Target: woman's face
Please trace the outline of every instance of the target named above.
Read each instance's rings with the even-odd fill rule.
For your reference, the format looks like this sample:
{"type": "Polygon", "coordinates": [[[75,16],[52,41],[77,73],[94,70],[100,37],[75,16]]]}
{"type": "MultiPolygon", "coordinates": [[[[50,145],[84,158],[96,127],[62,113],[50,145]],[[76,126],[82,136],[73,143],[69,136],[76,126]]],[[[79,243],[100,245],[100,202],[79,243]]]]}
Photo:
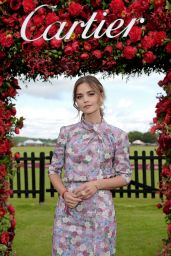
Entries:
{"type": "Polygon", "coordinates": [[[98,112],[100,111],[100,107],[103,101],[103,99],[101,95],[97,93],[97,91],[91,87],[87,83],[83,83],[79,85],[78,85],[76,93],[76,102],[79,109],[81,111],[85,114],[89,114],[93,113],[98,112]]]}

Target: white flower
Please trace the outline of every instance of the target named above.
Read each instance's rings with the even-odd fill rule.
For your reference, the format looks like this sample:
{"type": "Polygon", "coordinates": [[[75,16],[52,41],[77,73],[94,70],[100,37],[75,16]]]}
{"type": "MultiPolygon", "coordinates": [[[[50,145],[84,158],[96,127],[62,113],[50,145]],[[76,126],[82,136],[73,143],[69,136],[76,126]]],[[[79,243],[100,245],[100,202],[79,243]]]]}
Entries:
{"type": "Polygon", "coordinates": [[[104,256],[110,256],[111,255],[110,252],[106,252],[105,254],[104,252],[104,256]]]}
{"type": "Polygon", "coordinates": [[[69,225],[69,230],[73,232],[76,231],[76,226],[72,225],[70,227],[69,225]]]}
{"type": "Polygon", "coordinates": [[[84,208],[83,207],[82,205],[78,205],[77,207],[77,211],[80,211],[84,208]]]}
{"type": "Polygon", "coordinates": [[[67,153],[72,153],[72,148],[70,146],[67,151],[69,152],[67,153]]]}
{"type": "Polygon", "coordinates": [[[66,223],[70,220],[66,217],[64,217],[63,220],[64,223],[66,223]]]}
{"type": "Polygon", "coordinates": [[[86,222],[85,225],[86,228],[89,228],[91,226],[89,222],[86,222]]]}
{"type": "Polygon", "coordinates": [[[105,153],[104,158],[106,159],[110,158],[110,153],[105,153]]]}
{"type": "Polygon", "coordinates": [[[85,161],[90,162],[92,158],[91,156],[87,155],[86,154],[85,161]]]}
{"type": "Polygon", "coordinates": [[[63,251],[60,247],[57,252],[58,254],[62,254],[63,252],[63,251]]]}
{"type": "Polygon", "coordinates": [[[81,250],[79,251],[83,251],[87,249],[86,245],[82,244],[81,244],[79,249],[81,250]]]}
{"type": "Polygon", "coordinates": [[[87,134],[85,134],[81,137],[84,139],[90,138],[89,137],[89,135],[87,134]]]}
{"type": "Polygon", "coordinates": [[[61,237],[61,242],[64,243],[65,242],[65,238],[63,237],[61,237]]]}

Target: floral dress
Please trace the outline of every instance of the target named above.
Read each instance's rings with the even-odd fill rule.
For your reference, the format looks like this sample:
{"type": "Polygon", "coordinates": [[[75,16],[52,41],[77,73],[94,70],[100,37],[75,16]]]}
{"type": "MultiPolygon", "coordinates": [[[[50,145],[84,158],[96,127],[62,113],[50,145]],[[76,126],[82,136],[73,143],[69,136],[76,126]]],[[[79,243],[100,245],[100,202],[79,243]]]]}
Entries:
{"type": "MultiPolygon", "coordinates": [[[[130,182],[131,174],[128,149],[129,145],[127,135],[124,131],[109,124],[103,119],[101,123],[94,124],[82,119],[79,123],[61,127],[48,173],[61,175],[62,168],[64,167],[64,172],[63,183],[70,192],[79,187],[82,183],[93,180],[112,177],[120,175],[128,183],[130,182]]],[[[52,256],[115,256],[116,228],[116,222],[114,205],[111,190],[98,190],[93,196],[81,202],[74,208],[70,208],[65,205],[64,199],[60,196],[56,207],[54,220],[53,237],[52,256]]]]}

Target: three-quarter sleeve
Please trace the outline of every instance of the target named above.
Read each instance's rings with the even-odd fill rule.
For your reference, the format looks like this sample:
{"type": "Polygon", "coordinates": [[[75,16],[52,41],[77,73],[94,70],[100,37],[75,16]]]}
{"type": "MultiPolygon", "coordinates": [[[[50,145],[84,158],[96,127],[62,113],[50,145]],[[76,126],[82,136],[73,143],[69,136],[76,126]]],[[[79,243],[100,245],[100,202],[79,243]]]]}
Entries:
{"type": "Polygon", "coordinates": [[[127,134],[124,132],[123,131],[120,135],[118,140],[116,144],[115,156],[113,160],[113,165],[115,176],[122,176],[128,185],[131,180],[131,173],[132,173],[130,164],[129,155],[129,142],[127,134]]]}
{"type": "Polygon", "coordinates": [[[49,175],[56,174],[61,175],[62,169],[64,165],[65,157],[65,150],[67,138],[67,135],[65,131],[65,127],[61,127],[60,130],[59,135],[57,139],[56,145],[54,150],[52,158],[51,163],[49,167],[48,172],[49,175]]]}

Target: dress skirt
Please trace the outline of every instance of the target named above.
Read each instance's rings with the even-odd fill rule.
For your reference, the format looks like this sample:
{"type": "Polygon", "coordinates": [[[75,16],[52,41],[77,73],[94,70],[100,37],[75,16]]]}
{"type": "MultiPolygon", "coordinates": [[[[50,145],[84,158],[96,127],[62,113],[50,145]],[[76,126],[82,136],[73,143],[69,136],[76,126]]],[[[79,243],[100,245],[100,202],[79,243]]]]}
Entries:
{"type": "MultiPolygon", "coordinates": [[[[75,208],[68,208],[65,204],[64,200],[60,195],[55,211],[54,223],[53,232],[53,237],[52,256],[115,256],[116,229],[115,210],[111,191],[107,190],[98,190],[91,198],[84,200],[78,204],[75,208]]],[[[70,182],[65,183],[65,187],[70,191],[72,191],[76,188],[80,186],[82,182],[70,182]]]]}

